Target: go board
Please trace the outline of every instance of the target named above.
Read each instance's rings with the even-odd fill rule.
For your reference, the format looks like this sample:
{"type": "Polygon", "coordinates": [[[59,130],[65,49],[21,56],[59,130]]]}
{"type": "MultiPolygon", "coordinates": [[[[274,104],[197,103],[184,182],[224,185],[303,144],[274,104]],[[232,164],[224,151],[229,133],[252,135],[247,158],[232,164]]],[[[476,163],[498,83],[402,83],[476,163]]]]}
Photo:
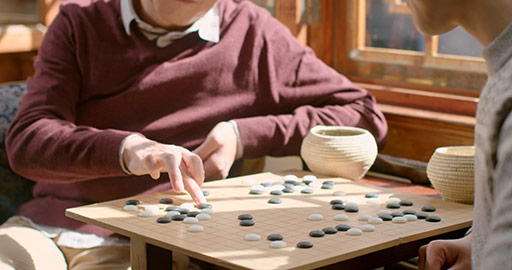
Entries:
{"type": "Polygon", "coordinates": [[[265,173],[205,183],[203,189],[211,194],[206,197],[214,212],[209,220],[202,220],[197,223],[205,229],[201,232],[191,232],[187,230],[191,225],[178,221],[162,224],[156,222],[157,217],[166,216],[164,209],[170,205],[158,203],[161,198],[170,198],[174,199],[173,206],[192,201],[187,194],[175,194],[171,191],[144,195],[68,209],[66,213],[69,217],[100,226],[126,236],[141,238],[148,243],[193,257],[214,264],[233,269],[310,269],[328,265],[413,241],[469,227],[472,219],[472,206],[460,204],[359,183],[344,179],[318,176],[317,182],[334,181],[333,189],[323,189],[318,186],[310,187],[314,192],[310,194],[303,194],[298,190],[280,195],[271,195],[267,189],[259,195],[249,194],[251,186],[262,183],[284,182],[284,175],[291,174],[298,176],[298,183],[307,172],[299,171],[290,171],[283,173],[265,173]],[[360,228],[369,222],[358,220],[359,215],[368,214],[375,217],[380,209],[386,209],[386,203],[389,197],[395,197],[413,202],[413,206],[402,206],[398,209],[389,209],[394,212],[409,210],[421,211],[422,206],[432,206],[436,208],[435,212],[426,214],[440,216],[441,222],[428,222],[422,219],[401,224],[385,221],[381,224],[374,224],[375,232],[364,232],[358,236],[351,236],[342,231],[316,238],[308,235],[312,231],[343,224],[356,228],[360,228]],[[338,199],[358,205],[359,211],[354,213],[331,209],[330,200],[338,199]],[[271,234],[282,234],[286,247],[273,249],[266,237],[271,234]],[[141,217],[137,214],[147,205],[158,205],[159,207],[152,217],[141,217]],[[253,215],[254,226],[241,226],[238,217],[241,213],[253,215]],[[137,211],[123,211],[127,199],[140,200],[137,211]],[[371,205],[365,195],[369,193],[376,193],[381,203],[377,205],[374,199],[371,205]],[[262,239],[255,241],[248,241],[244,239],[247,234],[259,234],[262,239]],[[296,247],[298,243],[303,241],[311,242],[313,247],[305,249],[296,247]],[[310,214],[321,214],[324,219],[317,221],[307,220],[310,214]],[[333,219],[336,214],[346,214],[349,220],[339,221],[333,219]],[[279,204],[268,204],[270,198],[279,198],[283,202],[279,204]],[[339,195],[342,190],[346,195],[339,195]]]}

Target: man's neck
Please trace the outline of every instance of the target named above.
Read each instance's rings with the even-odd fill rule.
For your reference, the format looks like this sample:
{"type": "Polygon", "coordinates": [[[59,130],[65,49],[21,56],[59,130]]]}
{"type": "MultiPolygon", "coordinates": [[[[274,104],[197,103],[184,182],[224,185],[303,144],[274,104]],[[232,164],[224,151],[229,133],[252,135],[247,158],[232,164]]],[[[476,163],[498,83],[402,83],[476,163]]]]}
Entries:
{"type": "Polygon", "coordinates": [[[467,6],[461,13],[459,17],[461,26],[464,28],[485,46],[489,45],[492,41],[496,39],[501,32],[512,22],[512,0],[495,0],[491,1],[487,0],[476,0],[467,6]]]}
{"type": "Polygon", "coordinates": [[[146,8],[142,5],[141,0],[133,0],[133,6],[135,11],[141,20],[153,26],[162,28],[166,29],[170,31],[177,31],[181,32],[184,31],[190,27],[191,25],[184,26],[166,25],[159,24],[158,22],[153,19],[153,14],[154,10],[150,10],[149,8],[146,8]]]}

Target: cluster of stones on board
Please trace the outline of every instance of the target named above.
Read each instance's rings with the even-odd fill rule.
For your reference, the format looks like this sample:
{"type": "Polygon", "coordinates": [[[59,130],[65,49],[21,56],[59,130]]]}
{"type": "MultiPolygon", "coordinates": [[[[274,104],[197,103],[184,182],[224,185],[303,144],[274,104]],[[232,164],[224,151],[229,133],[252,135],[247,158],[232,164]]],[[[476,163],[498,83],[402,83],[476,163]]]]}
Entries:
{"type": "MultiPolygon", "coordinates": [[[[361,214],[356,217],[358,221],[369,222],[356,229],[346,224],[339,224],[334,227],[327,227],[318,230],[314,230],[309,233],[309,237],[323,237],[327,234],[334,234],[341,232],[351,236],[358,236],[366,232],[372,232],[376,230],[375,225],[390,221],[397,224],[403,224],[421,219],[430,222],[441,222],[441,217],[427,214],[437,211],[434,206],[423,206],[420,212],[410,209],[398,211],[401,207],[413,207],[413,202],[395,197],[391,197],[387,199],[386,209],[380,209],[375,217],[369,214],[361,214]]],[[[256,184],[255,178],[244,178],[242,183],[251,185],[249,194],[260,195],[266,192],[272,195],[279,196],[285,193],[301,192],[303,194],[313,194],[316,189],[334,189],[335,181],[325,181],[320,183],[315,175],[306,175],[302,177],[302,181],[298,181],[298,176],[289,174],[284,176],[284,182],[264,179],[261,184],[256,184]]],[[[179,206],[169,205],[174,202],[172,198],[162,198],[159,202],[170,206],[165,208],[166,215],[155,219],[159,223],[169,223],[173,221],[180,221],[186,224],[191,224],[187,231],[194,232],[204,232],[204,227],[196,223],[210,219],[214,212],[211,204],[203,204],[196,207],[191,203],[183,203],[179,206]]],[[[332,209],[351,213],[359,213],[359,205],[357,201],[344,201],[340,199],[334,199],[329,202],[332,209]]],[[[273,233],[267,236],[271,248],[285,248],[287,244],[281,234],[273,233]]],[[[151,217],[161,208],[157,205],[145,205],[142,211],[138,212],[138,216],[145,217],[151,217]]],[[[238,218],[240,226],[249,227],[255,225],[254,217],[250,214],[240,214],[238,218]]],[[[383,204],[377,193],[366,193],[365,197],[369,205],[379,206],[383,204]]],[[[139,211],[140,200],[126,200],[123,210],[128,211],[139,211]]],[[[243,238],[248,241],[258,241],[262,239],[261,235],[254,233],[249,233],[243,238]]],[[[314,222],[324,220],[323,214],[309,214],[307,219],[314,222]]],[[[299,248],[313,248],[313,243],[309,241],[300,241],[295,245],[299,248]]],[[[349,221],[349,216],[345,214],[336,214],[332,219],[336,221],[349,221]]],[[[278,198],[270,198],[268,204],[279,204],[283,201],[278,198]]],[[[346,196],[346,192],[340,190],[332,192],[334,196],[346,196]]],[[[209,195],[209,191],[202,191],[205,196],[209,195]]]]}
{"type": "MultiPolygon", "coordinates": [[[[381,224],[387,221],[399,224],[415,221],[419,219],[423,219],[430,222],[441,222],[441,217],[429,215],[424,212],[435,212],[436,208],[432,206],[423,206],[420,212],[410,209],[399,212],[396,209],[413,206],[413,202],[395,197],[391,197],[387,200],[386,209],[378,210],[378,215],[374,216],[367,214],[362,214],[357,217],[358,220],[368,222],[368,224],[364,224],[358,228],[353,228],[346,224],[339,224],[334,227],[326,227],[320,230],[314,230],[309,233],[309,237],[323,237],[327,234],[335,234],[339,232],[344,232],[348,235],[353,236],[358,236],[363,234],[363,232],[372,232],[376,230],[374,224],[381,224]],[[395,210],[394,212],[389,209],[395,210]]],[[[256,184],[256,180],[252,178],[246,178],[242,181],[246,184],[253,184],[250,188],[249,194],[256,195],[260,195],[266,192],[272,195],[279,196],[285,193],[292,193],[296,191],[306,194],[313,194],[316,189],[334,189],[335,181],[330,181],[318,182],[316,176],[312,175],[306,175],[302,177],[302,181],[298,181],[298,176],[289,174],[284,176],[284,182],[274,181],[271,178],[263,180],[261,184],[256,184]]],[[[330,200],[331,209],[340,210],[350,213],[354,213],[359,212],[359,206],[358,202],[352,201],[345,202],[339,199],[330,200]]],[[[279,234],[271,234],[266,237],[271,241],[270,246],[276,248],[282,248],[287,246],[283,236],[279,234]]],[[[256,225],[251,214],[243,214],[238,217],[240,221],[240,226],[251,226],[256,225]]],[[[367,193],[365,196],[369,205],[381,205],[382,201],[378,198],[380,194],[374,193],[367,193]]],[[[259,241],[262,237],[258,234],[250,233],[245,236],[245,240],[250,241],[259,241]]],[[[311,214],[306,218],[310,221],[320,221],[324,219],[323,214],[311,214]]],[[[297,243],[297,248],[309,248],[313,247],[313,243],[309,241],[302,241],[297,243]]],[[[337,221],[349,221],[349,216],[345,214],[337,214],[332,218],[337,221]]],[[[282,203],[282,200],[278,198],[272,198],[267,201],[271,204],[282,203]]],[[[348,195],[343,191],[334,191],[333,196],[343,196],[348,195]]]]}

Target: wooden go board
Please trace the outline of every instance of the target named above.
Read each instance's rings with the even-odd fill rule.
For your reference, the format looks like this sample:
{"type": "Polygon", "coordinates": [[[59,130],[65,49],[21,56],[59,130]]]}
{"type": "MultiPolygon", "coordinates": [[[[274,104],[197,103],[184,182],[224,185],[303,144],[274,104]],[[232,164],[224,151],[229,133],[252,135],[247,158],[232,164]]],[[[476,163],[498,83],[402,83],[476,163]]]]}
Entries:
{"type": "Polygon", "coordinates": [[[318,182],[330,180],[335,182],[333,189],[313,188],[314,194],[303,194],[298,191],[277,196],[264,192],[260,195],[249,195],[251,185],[264,182],[284,181],[284,174],[295,174],[300,178],[308,172],[296,171],[289,171],[281,174],[265,173],[205,183],[202,189],[211,193],[206,198],[213,207],[214,213],[210,220],[198,221],[204,228],[204,232],[188,232],[189,224],[177,221],[166,224],[157,223],[156,219],[165,215],[165,209],[168,205],[158,203],[161,198],[169,197],[174,199],[173,206],[192,201],[187,194],[175,194],[170,191],[127,198],[68,209],[67,216],[81,221],[97,225],[129,237],[135,237],[153,245],[182,253],[210,263],[233,269],[310,269],[328,265],[402,244],[471,226],[473,206],[470,206],[354,182],[344,179],[318,176],[318,182]],[[381,224],[374,224],[376,229],[372,232],[364,232],[359,236],[350,236],[341,231],[318,238],[309,236],[310,231],[346,224],[357,229],[369,222],[357,220],[359,215],[366,214],[377,216],[378,209],[386,209],[386,202],[389,196],[411,201],[415,205],[391,210],[395,212],[409,209],[419,211],[426,205],[437,207],[436,211],[429,214],[441,217],[441,222],[428,222],[422,219],[401,224],[385,221],[381,224]],[[136,212],[122,211],[127,199],[136,199],[142,202],[138,206],[140,212],[145,205],[159,205],[160,210],[151,217],[139,217],[136,212]],[[359,212],[353,213],[332,209],[329,202],[334,199],[359,203],[359,212]],[[270,247],[269,234],[281,234],[288,246],[279,249],[270,247]],[[240,226],[238,218],[239,214],[252,214],[256,225],[248,227],[240,226]],[[378,205],[369,204],[366,193],[377,193],[382,203],[378,205]],[[245,234],[254,233],[261,235],[261,240],[255,241],[244,240],[245,234]],[[296,244],[302,241],[312,242],[314,246],[308,249],[297,248],[296,244]],[[332,218],[337,214],[345,214],[349,216],[349,221],[337,221],[332,218]],[[309,214],[323,214],[323,220],[317,221],[308,220],[309,214]],[[270,204],[266,202],[271,198],[281,198],[282,204],[270,204]],[[344,191],[347,195],[339,196],[333,195],[335,191],[344,191]]]}

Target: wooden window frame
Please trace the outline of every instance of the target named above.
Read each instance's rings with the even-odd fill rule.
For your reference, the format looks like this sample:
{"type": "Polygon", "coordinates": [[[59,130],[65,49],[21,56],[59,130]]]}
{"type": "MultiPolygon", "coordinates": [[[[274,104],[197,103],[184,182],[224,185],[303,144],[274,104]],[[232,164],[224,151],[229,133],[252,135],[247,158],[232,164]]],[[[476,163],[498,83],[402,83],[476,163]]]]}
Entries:
{"type": "MultiPolygon", "coordinates": [[[[344,74],[357,84],[367,89],[376,97],[379,107],[386,117],[388,124],[388,142],[382,153],[398,157],[411,159],[427,162],[434,151],[437,147],[449,145],[472,145],[474,140],[474,131],[476,108],[479,92],[470,90],[463,90],[457,87],[424,84],[415,81],[399,80],[394,81],[364,77],[360,72],[376,67],[380,68],[394,65],[405,67],[409,66],[428,71],[434,68],[440,68],[464,75],[475,74],[478,79],[475,83],[479,85],[487,79],[485,74],[486,68],[483,60],[473,57],[466,57],[437,54],[437,37],[428,37],[424,52],[409,52],[402,50],[371,48],[366,47],[364,37],[366,20],[365,0],[345,0],[335,1],[332,32],[333,38],[332,55],[331,64],[335,69],[344,74]]],[[[391,5],[387,8],[393,8],[396,13],[404,13],[406,6],[398,0],[392,0],[391,5]]],[[[316,51],[321,49],[313,41],[312,46],[316,51]]]]}

